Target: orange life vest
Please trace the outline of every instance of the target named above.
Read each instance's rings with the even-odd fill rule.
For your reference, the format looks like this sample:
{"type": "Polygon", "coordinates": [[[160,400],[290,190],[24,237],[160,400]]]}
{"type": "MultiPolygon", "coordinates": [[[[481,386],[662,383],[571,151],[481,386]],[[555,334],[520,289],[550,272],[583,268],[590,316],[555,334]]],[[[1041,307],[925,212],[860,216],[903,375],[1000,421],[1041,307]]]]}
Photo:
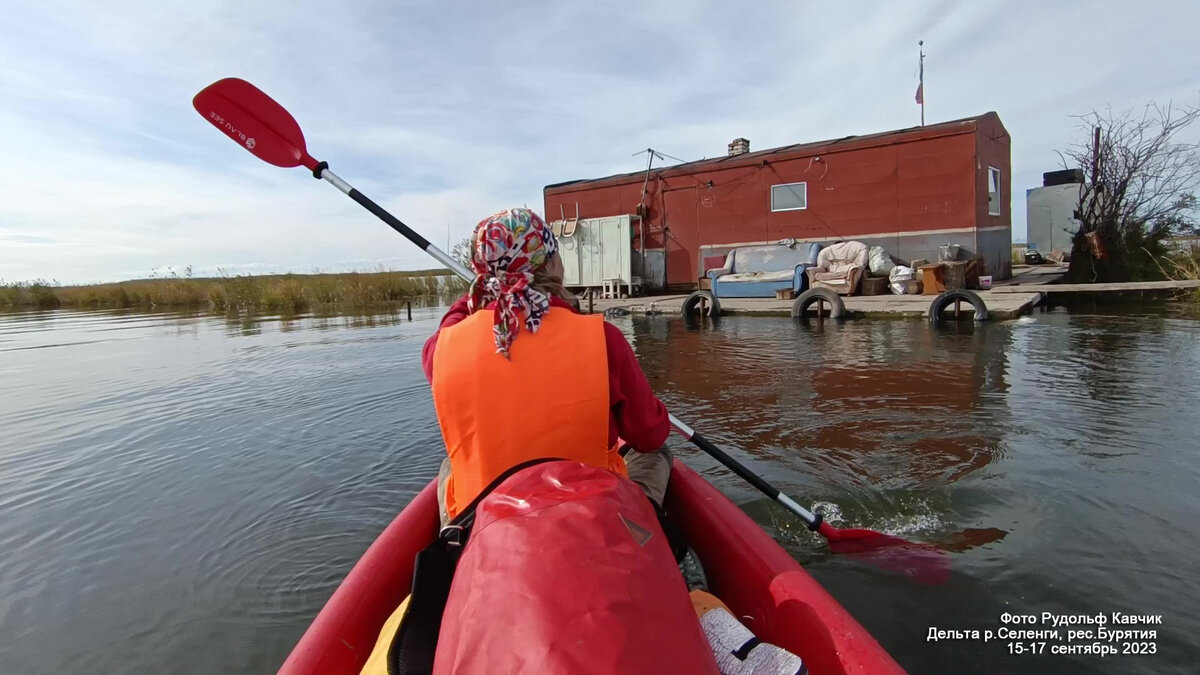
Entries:
{"type": "Polygon", "coordinates": [[[492,335],[493,311],[484,309],[440,331],[434,356],[432,389],[436,411],[451,464],[445,499],[448,514],[453,518],[499,475],[512,466],[535,458],[552,457],[575,460],[627,476],[623,459],[608,443],[610,407],[607,355],[602,317],[578,315],[567,309],[551,307],[537,333],[523,329],[513,343],[508,358],[496,353],[492,335]]]}

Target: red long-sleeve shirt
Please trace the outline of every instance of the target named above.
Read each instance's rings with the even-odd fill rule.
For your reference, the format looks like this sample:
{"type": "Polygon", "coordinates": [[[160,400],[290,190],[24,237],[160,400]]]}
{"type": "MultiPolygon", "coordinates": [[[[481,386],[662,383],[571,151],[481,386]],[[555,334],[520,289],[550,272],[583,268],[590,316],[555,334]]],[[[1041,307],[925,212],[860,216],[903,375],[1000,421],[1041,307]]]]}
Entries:
{"type": "MultiPolygon", "coordinates": [[[[654,452],[662,446],[670,432],[670,422],[665,407],[654,394],[626,338],[616,326],[603,321],[609,374],[609,390],[610,410],[609,441],[610,447],[617,442],[618,437],[634,449],[643,452],[654,452]]],[[[467,300],[464,296],[454,303],[441,321],[438,330],[425,343],[422,355],[423,370],[432,384],[434,355],[440,330],[457,323],[468,316],[467,300]]],[[[575,310],[566,302],[556,297],[551,297],[551,306],[575,310]]]]}

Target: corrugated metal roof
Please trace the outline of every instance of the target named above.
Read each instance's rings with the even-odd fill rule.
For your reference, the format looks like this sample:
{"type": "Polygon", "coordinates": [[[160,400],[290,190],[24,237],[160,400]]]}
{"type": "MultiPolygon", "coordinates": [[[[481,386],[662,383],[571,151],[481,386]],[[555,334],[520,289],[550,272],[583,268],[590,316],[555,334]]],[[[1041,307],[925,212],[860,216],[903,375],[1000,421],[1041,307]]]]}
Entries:
{"type": "MultiPolygon", "coordinates": [[[[781,155],[796,154],[810,154],[815,150],[833,149],[852,142],[855,147],[869,147],[883,142],[903,140],[907,136],[919,137],[940,135],[949,132],[968,132],[974,130],[977,121],[988,116],[996,116],[995,111],[982,115],[939,123],[864,135],[853,135],[835,139],[789,145],[730,156],[722,156],[651,169],[651,174],[658,175],[669,173],[676,174],[723,168],[721,165],[738,166],[781,155]]],[[[645,169],[636,171],[597,178],[572,180],[545,186],[544,191],[571,186],[580,187],[587,184],[608,182],[619,183],[625,180],[642,180],[646,174],[645,169]]]]}

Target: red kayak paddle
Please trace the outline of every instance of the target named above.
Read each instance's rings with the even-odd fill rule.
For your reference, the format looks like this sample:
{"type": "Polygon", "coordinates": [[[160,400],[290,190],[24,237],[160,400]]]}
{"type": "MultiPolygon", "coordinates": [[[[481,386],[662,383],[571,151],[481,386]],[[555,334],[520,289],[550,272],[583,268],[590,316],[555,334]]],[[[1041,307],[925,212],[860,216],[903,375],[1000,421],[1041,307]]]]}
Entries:
{"type": "Polygon", "coordinates": [[[885,569],[903,574],[918,582],[932,585],[944,583],[949,577],[950,571],[949,560],[943,552],[934,546],[910,542],[899,537],[865,529],[839,529],[824,521],[821,515],[812,513],[731,457],[717,446],[672,415],[670,419],[674,428],[688,440],[805,522],[809,530],[818,533],[827,540],[832,552],[851,555],[885,569]]]}
{"type": "MultiPolygon", "coordinates": [[[[315,178],[326,180],[465,280],[471,281],[474,275],[458,262],[330,171],[327,162],[317,160],[308,153],[302,131],[295,119],[285,108],[252,84],[237,78],[226,78],[209,85],[194,97],[193,104],[198,113],[227,136],[257,157],[273,165],[286,168],[302,166],[310,170],[315,178]]],[[[671,424],[682,436],[804,521],[810,530],[822,535],[829,543],[831,551],[861,557],[885,569],[902,573],[921,583],[941,583],[949,576],[949,564],[944,554],[932,546],[912,543],[894,536],[863,529],[840,530],[823,521],[820,515],[809,512],[671,414],[671,424]]]]}

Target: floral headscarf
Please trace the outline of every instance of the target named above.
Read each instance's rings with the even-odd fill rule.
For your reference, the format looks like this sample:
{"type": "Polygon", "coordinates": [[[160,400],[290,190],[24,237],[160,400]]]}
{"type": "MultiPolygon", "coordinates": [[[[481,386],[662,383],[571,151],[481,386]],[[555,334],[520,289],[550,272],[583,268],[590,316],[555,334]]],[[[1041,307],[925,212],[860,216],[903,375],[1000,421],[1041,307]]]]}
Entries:
{"type": "Polygon", "coordinates": [[[523,207],[496,213],[481,221],[475,228],[471,265],[477,276],[472,286],[469,303],[472,312],[492,301],[496,302],[493,330],[497,353],[508,357],[510,347],[521,327],[521,314],[528,330],[536,333],[549,307],[549,296],[531,287],[535,271],[547,263],[557,250],[557,242],[549,227],[536,213],[523,207]]]}

